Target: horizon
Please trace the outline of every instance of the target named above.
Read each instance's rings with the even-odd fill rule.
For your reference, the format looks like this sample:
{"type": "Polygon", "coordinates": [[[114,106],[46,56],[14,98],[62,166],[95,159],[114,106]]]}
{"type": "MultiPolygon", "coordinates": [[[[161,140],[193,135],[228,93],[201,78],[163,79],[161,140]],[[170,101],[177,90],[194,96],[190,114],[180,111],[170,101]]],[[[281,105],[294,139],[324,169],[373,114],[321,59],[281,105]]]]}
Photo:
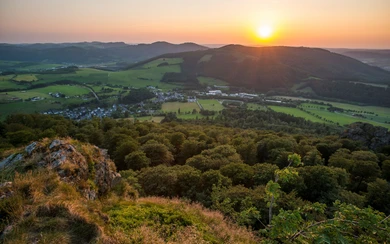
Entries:
{"type": "Polygon", "coordinates": [[[261,0],[247,0],[238,2],[231,0],[225,2],[200,0],[196,2],[186,3],[177,0],[166,2],[155,0],[148,0],[140,2],[130,2],[122,0],[115,0],[108,2],[101,0],[88,0],[82,1],[70,0],[65,3],[58,0],[39,0],[32,2],[17,0],[2,0],[0,4],[0,42],[13,44],[18,43],[51,43],[90,42],[97,40],[104,42],[114,42],[120,40],[126,43],[152,43],[156,40],[164,40],[170,43],[180,43],[191,42],[203,45],[217,45],[234,43],[247,46],[298,46],[328,48],[370,49],[390,49],[390,1],[382,0],[360,1],[346,0],[339,2],[335,0],[323,1],[313,1],[303,0],[291,2],[286,0],[265,1],[261,0]]]}
{"type": "Polygon", "coordinates": [[[265,47],[294,47],[299,48],[297,47],[312,48],[317,48],[329,50],[330,49],[339,49],[362,50],[390,50],[390,47],[386,48],[370,48],[358,47],[354,48],[346,47],[331,47],[309,46],[304,46],[282,45],[260,45],[252,44],[228,43],[222,44],[202,43],[198,43],[189,41],[189,42],[176,43],[165,41],[157,41],[136,43],[132,43],[121,41],[106,41],[108,42],[102,41],[95,40],[91,41],[81,41],[59,42],[29,42],[19,43],[15,42],[15,43],[0,42],[0,44],[21,45],[45,44],[61,44],[94,43],[94,42],[101,43],[123,43],[127,45],[140,45],[144,44],[148,45],[161,42],[169,44],[177,45],[186,44],[193,44],[203,46],[212,49],[220,48],[225,46],[232,45],[238,45],[248,47],[254,47],[258,48],[265,47]]]}

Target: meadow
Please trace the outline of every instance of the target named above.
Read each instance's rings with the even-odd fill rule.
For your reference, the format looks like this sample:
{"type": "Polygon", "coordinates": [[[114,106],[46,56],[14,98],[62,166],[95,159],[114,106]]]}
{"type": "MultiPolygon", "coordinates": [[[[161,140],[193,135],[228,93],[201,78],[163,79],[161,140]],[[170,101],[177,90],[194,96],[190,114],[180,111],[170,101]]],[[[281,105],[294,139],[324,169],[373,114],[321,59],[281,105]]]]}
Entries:
{"type": "Polygon", "coordinates": [[[266,106],[270,109],[276,112],[284,113],[295,116],[296,117],[301,117],[313,122],[326,123],[325,121],[307,113],[297,108],[286,107],[280,106],[266,106]]]}
{"type": "Polygon", "coordinates": [[[200,105],[201,105],[204,110],[215,111],[220,111],[224,109],[224,107],[218,100],[212,99],[199,99],[198,101],[200,105]]]}
{"type": "Polygon", "coordinates": [[[204,85],[215,86],[226,86],[229,84],[226,82],[225,81],[210,77],[208,77],[200,76],[196,78],[198,79],[200,84],[204,85]]]}
{"type": "Polygon", "coordinates": [[[48,94],[51,93],[61,93],[65,95],[66,96],[73,96],[84,95],[90,93],[90,90],[84,87],[67,85],[53,85],[55,86],[50,86],[41,88],[33,89],[29,90],[21,91],[8,92],[8,95],[16,97],[22,99],[27,99],[35,97],[48,98],[53,98],[48,94]]]}
{"type": "Polygon", "coordinates": [[[200,110],[199,106],[195,103],[179,102],[167,102],[162,104],[162,111],[167,113],[170,112],[174,112],[178,113],[179,108],[180,109],[180,113],[184,113],[182,114],[188,113],[192,113],[194,109],[198,112],[200,111],[200,110]]]}
{"type": "Polygon", "coordinates": [[[14,76],[16,77],[11,78],[16,81],[22,81],[33,82],[38,80],[38,78],[33,74],[21,74],[19,75],[14,76]]]}

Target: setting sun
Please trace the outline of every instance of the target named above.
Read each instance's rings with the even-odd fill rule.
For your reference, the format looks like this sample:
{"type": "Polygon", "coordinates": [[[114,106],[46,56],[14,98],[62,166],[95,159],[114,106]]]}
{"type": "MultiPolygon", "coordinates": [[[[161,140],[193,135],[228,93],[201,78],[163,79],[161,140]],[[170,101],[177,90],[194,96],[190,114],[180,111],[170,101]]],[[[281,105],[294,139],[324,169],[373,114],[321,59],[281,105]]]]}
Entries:
{"type": "Polygon", "coordinates": [[[257,35],[261,38],[266,39],[271,37],[273,33],[273,29],[272,27],[267,25],[262,25],[264,26],[259,27],[257,31],[257,35]]]}

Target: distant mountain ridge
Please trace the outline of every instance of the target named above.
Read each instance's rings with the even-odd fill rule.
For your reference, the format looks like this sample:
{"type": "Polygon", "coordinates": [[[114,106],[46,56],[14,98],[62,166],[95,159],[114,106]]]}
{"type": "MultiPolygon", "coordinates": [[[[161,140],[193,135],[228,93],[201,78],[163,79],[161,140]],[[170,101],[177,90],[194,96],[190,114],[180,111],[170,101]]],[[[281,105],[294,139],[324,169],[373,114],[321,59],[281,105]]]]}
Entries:
{"type": "Polygon", "coordinates": [[[228,45],[220,48],[204,50],[193,52],[170,54],[165,54],[159,57],[183,58],[182,68],[182,72],[188,75],[206,76],[220,79],[226,81],[232,85],[243,86],[265,91],[276,88],[285,88],[290,87],[297,83],[318,80],[354,81],[361,82],[390,84],[390,72],[384,70],[380,68],[371,66],[349,57],[334,53],[324,49],[316,48],[275,46],[276,47],[249,47],[238,45],[228,45]]]}
{"type": "Polygon", "coordinates": [[[144,44],[130,45],[123,42],[111,42],[107,43],[101,42],[81,42],[77,43],[58,43],[60,44],[50,43],[22,44],[0,44],[0,60],[37,62],[56,63],[89,64],[94,64],[110,62],[137,62],[167,53],[172,53],[205,50],[209,48],[193,43],[172,44],[167,42],[157,42],[150,44],[144,44]]]}
{"type": "Polygon", "coordinates": [[[379,67],[384,69],[388,71],[390,71],[390,49],[328,49],[328,50],[347,56],[357,59],[365,63],[379,67]]]}

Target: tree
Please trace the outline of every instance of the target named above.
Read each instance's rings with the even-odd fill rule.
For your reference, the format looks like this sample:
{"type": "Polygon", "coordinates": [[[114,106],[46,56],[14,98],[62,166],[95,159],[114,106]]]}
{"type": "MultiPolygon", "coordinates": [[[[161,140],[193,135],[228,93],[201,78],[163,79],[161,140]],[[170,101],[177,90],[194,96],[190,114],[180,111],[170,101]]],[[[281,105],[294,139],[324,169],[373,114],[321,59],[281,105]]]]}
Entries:
{"type": "Polygon", "coordinates": [[[151,161],[146,155],[143,151],[134,151],[127,155],[124,162],[126,166],[127,169],[138,170],[149,166],[151,162],[151,161]]]}
{"type": "Polygon", "coordinates": [[[157,141],[152,140],[150,141],[149,141],[145,144],[141,146],[141,149],[151,161],[151,166],[155,166],[160,164],[164,164],[169,165],[174,161],[174,158],[171,152],[169,151],[167,146],[163,144],[157,142],[157,141]]]}
{"type": "Polygon", "coordinates": [[[385,180],[377,178],[374,182],[368,183],[367,196],[367,198],[369,205],[378,210],[383,212],[387,214],[390,214],[390,183],[385,180]]]}
{"type": "Polygon", "coordinates": [[[280,186],[278,183],[279,179],[282,182],[287,182],[291,180],[298,175],[298,172],[292,167],[294,166],[298,166],[302,164],[301,161],[301,157],[297,154],[293,154],[288,157],[289,162],[288,166],[283,169],[275,171],[275,180],[271,180],[267,183],[265,191],[266,191],[267,200],[270,202],[268,203],[269,209],[269,223],[271,223],[272,219],[272,214],[273,208],[275,201],[279,198],[280,194],[280,186]]]}
{"type": "Polygon", "coordinates": [[[254,173],[253,178],[253,182],[255,186],[262,185],[266,185],[267,183],[268,182],[274,178],[275,171],[280,168],[277,166],[273,164],[263,163],[261,164],[256,164],[253,166],[252,166],[254,173]]]}
{"type": "Polygon", "coordinates": [[[270,240],[278,240],[282,243],[386,243],[390,238],[388,227],[390,223],[390,219],[383,214],[370,208],[361,209],[353,205],[346,204],[335,201],[333,208],[336,209],[331,218],[326,218],[325,213],[326,205],[317,203],[309,204],[301,208],[286,211],[281,210],[279,214],[273,218],[271,228],[267,228],[263,232],[270,240]]]}
{"type": "Polygon", "coordinates": [[[119,171],[120,170],[124,170],[128,169],[127,167],[127,163],[125,163],[125,157],[129,154],[137,150],[138,150],[139,146],[137,142],[136,141],[131,139],[127,139],[127,140],[121,142],[121,143],[114,153],[114,161],[119,171]]]}
{"type": "Polygon", "coordinates": [[[251,166],[248,165],[243,163],[230,163],[230,164],[223,166],[220,170],[223,175],[229,177],[232,181],[234,186],[235,185],[244,185],[244,186],[249,188],[253,185],[253,181],[252,180],[254,172],[251,166]]]}
{"type": "Polygon", "coordinates": [[[387,180],[388,181],[390,181],[390,160],[386,160],[382,162],[382,174],[383,178],[387,180]]]}
{"type": "Polygon", "coordinates": [[[327,204],[331,204],[333,202],[338,199],[339,192],[342,188],[346,186],[349,176],[347,172],[343,169],[318,165],[316,166],[309,166],[303,167],[298,169],[299,177],[303,179],[303,185],[297,187],[297,191],[299,196],[306,200],[313,202],[318,202],[327,204]]]}
{"type": "Polygon", "coordinates": [[[367,183],[374,181],[378,177],[380,176],[380,170],[379,166],[377,162],[372,160],[377,160],[375,154],[367,153],[363,153],[353,154],[358,152],[353,152],[352,155],[354,162],[353,166],[351,170],[352,184],[352,189],[355,191],[366,190],[367,183]]]}
{"type": "Polygon", "coordinates": [[[309,151],[303,158],[302,160],[304,164],[304,165],[309,166],[319,165],[323,165],[324,161],[321,156],[321,154],[318,150],[314,149],[314,150],[309,151]]]}

